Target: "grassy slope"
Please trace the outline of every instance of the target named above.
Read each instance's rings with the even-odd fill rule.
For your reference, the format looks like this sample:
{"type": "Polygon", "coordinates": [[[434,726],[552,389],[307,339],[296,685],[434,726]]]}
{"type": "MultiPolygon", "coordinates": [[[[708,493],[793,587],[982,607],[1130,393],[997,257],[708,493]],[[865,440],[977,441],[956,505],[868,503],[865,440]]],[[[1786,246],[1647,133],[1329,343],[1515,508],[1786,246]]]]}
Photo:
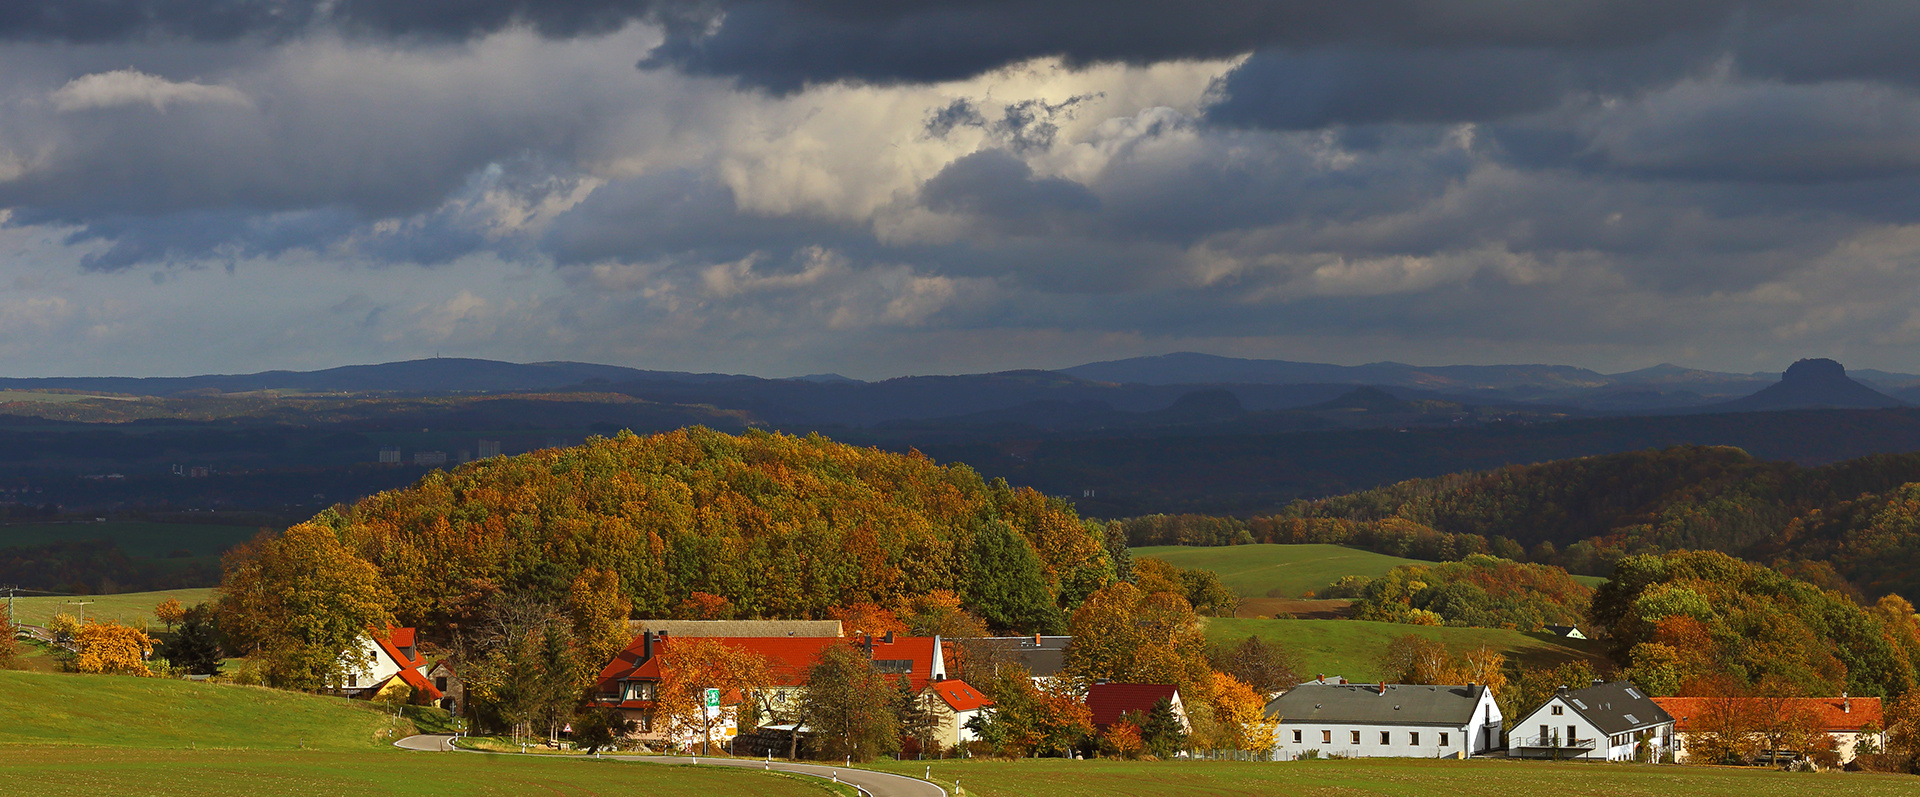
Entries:
{"type": "MultiPolygon", "coordinates": [[[[1044,759],[1016,761],[932,761],[933,776],[950,784],[956,776],[970,796],[1047,795],[1051,797],[1104,797],[1110,795],[1283,795],[1309,797],[1364,794],[1403,795],[1407,797],[1460,797],[1464,795],[1551,795],[1558,797],[1801,797],[1808,794],[1841,794],[1868,797],[1914,794],[1920,787],[1920,777],[1850,773],[1798,774],[1759,769],[1534,762],[1487,760],[1365,759],[1284,763],[1071,761],[1044,759]]],[[[903,762],[880,767],[917,776],[924,772],[925,762],[903,762]]]]}
{"type": "Polygon", "coordinates": [[[1376,661],[1391,639],[1411,633],[1440,641],[1457,651],[1485,644],[1514,655],[1528,666],[1550,666],[1564,660],[1586,657],[1598,661],[1603,656],[1596,642],[1560,639],[1544,633],[1531,634],[1502,629],[1435,627],[1351,620],[1259,619],[1234,619],[1216,618],[1206,620],[1206,634],[1211,641],[1233,641],[1252,635],[1279,642],[1296,656],[1304,676],[1321,674],[1342,676],[1354,681],[1373,681],[1385,678],[1376,661]]]}
{"type": "Polygon", "coordinates": [[[153,607],[170,598],[178,599],[183,605],[188,606],[212,600],[212,588],[189,589],[67,597],[21,597],[15,599],[16,621],[43,626],[57,613],[63,611],[78,617],[83,607],[69,603],[73,601],[93,601],[84,606],[85,616],[100,619],[114,619],[129,623],[145,623],[149,625],[158,625],[152,614],[153,607]]]}
{"type": "Polygon", "coordinates": [[[85,523],[25,523],[0,526],[0,547],[41,545],[68,541],[111,540],[131,557],[165,557],[177,550],[185,550],[196,556],[216,556],[237,544],[252,538],[259,530],[253,527],[238,525],[160,523],[129,521],[85,523]]]}
{"type": "Polygon", "coordinates": [[[180,795],[184,797],[369,794],[423,797],[446,795],[686,795],[690,797],[728,797],[776,793],[827,793],[823,786],[756,772],[470,754],[412,753],[390,748],[380,732],[390,727],[387,717],[366,703],[258,688],[123,677],[0,671],[0,716],[7,724],[0,742],[0,793],[94,797],[103,794],[180,795]]]}
{"type": "Polygon", "coordinates": [[[1162,546],[1133,548],[1134,556],[1158,558],[1182,568],[1212,570],[1220,576],[1223,584],[1242,598],[1275,597],[1299,597],[1310,591],[1316,591],[1347,575],[1377,577],[1400,565],[1431,563],[1328,544],[1281,545],[1260,544],[1254,545],[1214,547],[1162,546]]]}
{"type": "MultiPolygon", "coordinates": [[[[1242,598],[1279,597],[1291,598],[1322,589],[1342,577],[1356,575],[1372,578],[1383,575],[1396,566],[1411,564],[1434,564],[1428,561],[1403,558],[1331,544],[1310,544],[1292,545],[1258,544],[1254,545],[1209,547],[1177,546],[1150,546],[1131,549],[1135,556],[1159,558],[1182,568],[1212,570],[1220,576],[1223,584],[1242,598]]],[[[1597,588],[1606,578],[1575,575],[1574,580],[1597,588]]]]}

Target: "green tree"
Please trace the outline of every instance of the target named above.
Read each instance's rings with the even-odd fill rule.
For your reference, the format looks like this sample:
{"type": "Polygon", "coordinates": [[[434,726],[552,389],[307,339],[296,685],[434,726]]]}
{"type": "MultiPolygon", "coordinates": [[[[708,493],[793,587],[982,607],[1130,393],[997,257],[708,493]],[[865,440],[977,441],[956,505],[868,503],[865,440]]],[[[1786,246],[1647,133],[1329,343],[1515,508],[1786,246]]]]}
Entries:
{"type": "Polygon", "coordinates": [[[589,755],[597,754],[600,750],[615,745],[623,738],[638,731],[638,724],[626,718],[616,709],[601,707],[589,707],[581,710],[572,720],[573,738],[578,746],[583,747],[589,755]]]}
{"type": "Polygon", "coordinates": [[[176,666],[193,675],[219,676],[224,657],[215,611],[206,604],[199,604],[184,612],[177,631],[161,648],[160,654],[176,666]]]}
{"type": "Polygon", "coordinates": [[[972,576],[968,586],[968,601],[977,608],[982,618],[994,629],[1018,633],[1057,632],[1060,622],[1059,611],[1047,589],[1040,562],[1031,545],[1002,520],[976,523],[969,553],[969,570],[972,576]]]}
{"type": "Polygon", "coordinates": [[[801,701],[801,710],[815,732],[820,751],[828,758],[848,757],[862,762],[899,750],[897,691],[878,671],[865,653],[850,646],[835,646],[827,648],[810,670],[801,701]]]}
{"type": "Polygon", "coordinates": [[[1232,645],[1209,646],[1208,657],[1214,670],[1231,675],[1263,695],[1269,695],[1292,687],[1302,681],[1296,661],[1280,643],[1262,639],[1254,634],[1232,645]]]}
{"type": "Polygon", "coordinates": [[[1170,758],[1185,746],[1186,732],[1174,710],[1170,699],[1162,698],[1153,705],[1140,724],[1141,740],[1152,754],[1161,758],[1170,758]]]}

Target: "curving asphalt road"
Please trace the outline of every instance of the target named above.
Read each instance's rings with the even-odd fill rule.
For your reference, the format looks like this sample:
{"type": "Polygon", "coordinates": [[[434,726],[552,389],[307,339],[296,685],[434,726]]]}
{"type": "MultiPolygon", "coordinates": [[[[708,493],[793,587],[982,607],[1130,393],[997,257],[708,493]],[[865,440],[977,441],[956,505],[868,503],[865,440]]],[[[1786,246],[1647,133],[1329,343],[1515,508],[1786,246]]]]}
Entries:
{"type": "MultiPolygon", "coordinates": [[[[947,793],[942,787],[924,780],[889,773],[812,764],[746,759],[688,757],[684,756],[633,756],[609,755],[602,758],[640,763],[722,766],[750,769],[763,769],[812,776],[854,785],[872,797],[946,797],[947,793]]],[[[469,752],[453,746],[451,735],[415,735],[396,741],[394,745],[403,749],[436,752],[456,751],[469,752]]]]}

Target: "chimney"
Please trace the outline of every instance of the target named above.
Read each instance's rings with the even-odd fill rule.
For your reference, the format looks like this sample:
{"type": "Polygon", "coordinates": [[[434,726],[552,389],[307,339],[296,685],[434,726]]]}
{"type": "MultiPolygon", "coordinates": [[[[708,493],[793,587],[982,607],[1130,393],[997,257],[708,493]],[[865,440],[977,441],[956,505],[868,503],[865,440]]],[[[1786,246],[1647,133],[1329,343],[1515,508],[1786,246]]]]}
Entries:
{"type": "Polygon", "coordinates": [[[663,631],[656,632],[657,641],[663,648],[668,641],[668,632],[663,630],[663,631]]]}
{"type": "Polygon", "coordinates": [[[1325,684],[1325,677],[1323,673],[1317,675],[1317,682],[1321,684],[1325,684]]]}
{"type": "Polygon", "coordinates": [[[1851,706],[1849,694],[1844,691],[1842,695],[1843,713],[1851,714],[1851,706]]]}
{"type": "Polygon", "coordinates": [[[643,631],[642,639],[643,641],[643,653],[642,660],[650,659],[653,655],[653,647],[654,641],[652,632],[643,631]]]}
{"type": "Polygon", "coordinates": [[[893,644],[895,635],[893,631],[888,631],[884,633],[883,642],[885,644],[893,644]]]}
{"type": "Polygon", "coordinates": [[[1380,681],[1378,687],[1378,695],[1384,696],[1386,692],[1386,685],[1384,681],[1380,681]]]}
{"type": "Polygon", "coordinates": [[[1591,682],[1591,686],[1600,686],[1605,684],[1605,679],[1595,677],[1591,682]]]}
{"type": "Polygon", "coordinates": [[[1037,648],[1041,645],[1041,634],[1037,631],[1034,636],[1034,643],[1037,648]]]}

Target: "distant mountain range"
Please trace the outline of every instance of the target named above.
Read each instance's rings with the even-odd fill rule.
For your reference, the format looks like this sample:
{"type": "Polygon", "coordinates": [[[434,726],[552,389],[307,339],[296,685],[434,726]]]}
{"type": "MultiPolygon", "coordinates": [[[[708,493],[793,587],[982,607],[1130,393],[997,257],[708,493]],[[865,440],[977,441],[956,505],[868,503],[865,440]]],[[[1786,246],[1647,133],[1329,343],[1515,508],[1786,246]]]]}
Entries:
{"type": "Polygon", "coordinates": [[[260,393],[449,395],[557,391],[619,393],[662,404],[706,406],[741,412],[765,424],[781,427],[894,425],[1088,430],[1245,423],[1266,432],[1390,425],[1453,424],[1520,418],[1536,421],[1568,417],[1899,406],[1920,399],[1920,375],[1865,370],[1851,377],[1833,360],[1801,360],[1780,380],[1768,374],[1735,374],[1663,365],[1614,375],[1563,365],[1423,366],[1389,363],[1348,366],[1178,353],[1087,364],[1054,371],[1017,371],[966,375],[906,377],[868,382],[828,373],[779,380],[727,374],[657,371],[575,362],[509,363],[478,359],[439,358],[318,370],[155,378],[85,377],[0,379],[0,390],[58,390],[170,398],[260,393]]]}

